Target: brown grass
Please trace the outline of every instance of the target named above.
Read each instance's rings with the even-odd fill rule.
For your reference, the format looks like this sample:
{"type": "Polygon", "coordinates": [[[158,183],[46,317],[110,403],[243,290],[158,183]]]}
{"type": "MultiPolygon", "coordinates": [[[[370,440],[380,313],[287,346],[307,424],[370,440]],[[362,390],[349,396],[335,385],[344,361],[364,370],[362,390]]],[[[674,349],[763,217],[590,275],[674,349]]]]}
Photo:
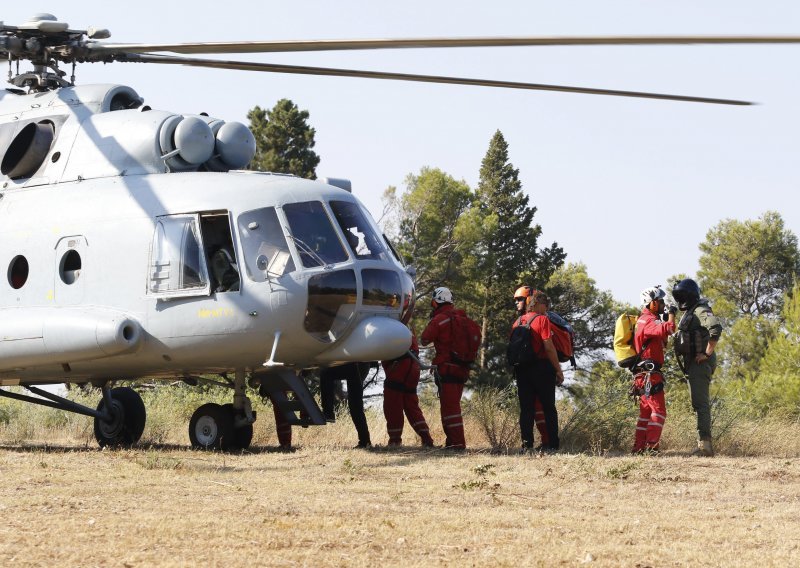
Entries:
{"type": "Polygon", "coordinates": [[[645,566],[690,565],[710,566],[799,565],[800,533],[796,517],[800,498],[800,460],[768,458],[602,457],[581,454],[543,457],[494,455],[474,450],[462,455],[416,449],[362,451],[307,446],[291,455],[262,451],[233,456],[168,448],[115,451],[41,446],[0,448],[3,484],[0,488],[0,563],[5,566],[151,566],[223,565],[228,566],[373,566],[490,565],[494,566],[549,565],[645,566]]]}
{"type": "MultiPolygon", "coordinates": [[[[416,436],[407,427],[402,450],[351,450],[357,438],[345,412],[334,425],[295,430],[296,453],[277,453],[272,411],[259,403],[253,451],[234,456],[186,450],[188,411],[161,405],[148,399],[149,419],[142,450],[97,451],[90,419],[4,401],[5,423],[0,426],[0,565],[131,566],[225,565],[332,566],[529,565],[663,566],[668,565],[800,565],[800,528],[796,520],[800,497],[800,434],[797,422],[743,420],[731,414],[717,445],[724,455],[710,460],[686,457],[694,439],[692,416],[675,409],[668,418],[663,457],[630,457],[596,439],[585,451],[545,457],[492,453],[485,427],[491,405],[467,415],[467,438],[471,448],[465,455],[418,448],[416,436]]],[[[378,410],[368,412],[374,443],[386,443],[385,424],[378,410]]],[[[443,439],[434,400],[427,398],[426,414],[436,440],[443,439]]],[[[509,416],[489,416],[506,437],[509,416]]],[[[631,405],[629,419],[631,435],[636,413],[631,405]]]]}

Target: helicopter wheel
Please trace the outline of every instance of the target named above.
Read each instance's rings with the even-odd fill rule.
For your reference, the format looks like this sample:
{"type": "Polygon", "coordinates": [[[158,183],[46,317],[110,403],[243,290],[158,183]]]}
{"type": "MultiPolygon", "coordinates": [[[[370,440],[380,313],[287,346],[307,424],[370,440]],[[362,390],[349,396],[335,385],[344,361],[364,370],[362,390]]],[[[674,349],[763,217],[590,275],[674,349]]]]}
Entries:
{"type": "MultiPolygon", "coordinates": [[[[112,420],[108,421],[98,418],[94,418],[94,433],[100,447],[128,447],[139,441],[144,430],[146,419],[146,410],[142,399],[138,393],[129,387],[119,387],[111,390],[110,394],[112,399],[110,412],[112,420]]],[[[101,399],[97,407],[98,412],[106,412],[105,399],[101,399]]]]}
{"type": "MultiPolygon", "coordinates": [[[[253,435],[253,424],[247,424],[238,428],[234,427],[233,432],[232,441],[229,445],[228,449],[248,449],[251,443],[253,435]]],[[[227,403],[221,408],[230,415],[232,424],[235,424],[235,411],[232,403],[227,403]]]]}
{"type": "Polygon", "coordinates": [[[233,414],[227,411],[217,403],[207,403],[198,408],[191,417],[189,428],[189,437],[193,448],[207,450],[213,449],[224,450],[231,449],[234,430],[233,425],[233,414]]]}

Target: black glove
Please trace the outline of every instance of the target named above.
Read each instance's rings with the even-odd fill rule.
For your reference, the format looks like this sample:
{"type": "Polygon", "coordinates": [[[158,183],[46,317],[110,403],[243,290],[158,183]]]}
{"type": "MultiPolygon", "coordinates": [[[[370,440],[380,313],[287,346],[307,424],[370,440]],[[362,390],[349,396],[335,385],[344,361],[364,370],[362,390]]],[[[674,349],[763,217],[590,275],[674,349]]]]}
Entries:
{"type": "Polygon", "coordinates": [[[667,313],[673,315],[677,314],[678,310],[679,309],[677,305],[672,303],[668,303],[665,307],[667,313]]]}

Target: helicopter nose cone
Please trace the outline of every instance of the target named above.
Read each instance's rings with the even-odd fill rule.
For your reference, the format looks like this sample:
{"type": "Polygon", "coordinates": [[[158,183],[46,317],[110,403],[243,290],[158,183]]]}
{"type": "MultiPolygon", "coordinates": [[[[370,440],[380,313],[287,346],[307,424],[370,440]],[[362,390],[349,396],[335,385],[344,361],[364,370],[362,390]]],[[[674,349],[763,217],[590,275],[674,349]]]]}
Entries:
{"type": "Polygon", "coordinates": [[[198,165],[203,163],[210,159],[213,153],[215,141],[214,136],[208,124],[200,118],[189,116],[180,121],[175,129],[174,138],[175,147],[179,150],[180,157],[188,163],[194,165],[198,165]]]}
{"type": "Polygon", "coordinates": [[[245,167],[252,159],[255,155],[256,151],[256,142],[254,136],[248,127],[243,124],[238,122],[226,122],[218,131],[216,135],[216,152],[224,163],[232,169],[240,169],[245,167]]]}
{"type": "Polygon", "coordinates": [[[372,316],[361,321],[343,342],[318,356],[317,361],[322,363],[347,361],[356,362],[394,359],[405,353],[411,345],[411,332],[405,325],[396,320],[381,316],[372,316]]]}

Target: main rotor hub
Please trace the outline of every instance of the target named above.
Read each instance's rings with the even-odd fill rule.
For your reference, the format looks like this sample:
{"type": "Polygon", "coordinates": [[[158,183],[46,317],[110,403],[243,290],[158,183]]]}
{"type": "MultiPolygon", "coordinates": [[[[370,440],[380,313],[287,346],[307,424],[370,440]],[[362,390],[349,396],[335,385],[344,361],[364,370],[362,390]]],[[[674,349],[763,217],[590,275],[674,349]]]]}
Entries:
{"type": "MultiPolygon", "coordinates": [[[[59,62],[74,64],[89,60],[89,39],[105,39],[111,36],[108,30],[93,28],[86,30],[70,30],[67,22],[59,22],[53,14],[39,13],[20,26],[8,26],[0,21],[0,55],[7,55],[9,62],[9,82],[18,87],[27,88],[32,91],[46,91],[74,84],[63,79],[66,74],[58,69],[59,62]],[[27,61],[33,64],[35,70],[19,74],[19,61],[27,61]],[[17,74],[12,73],[11,64],[17,62],[17,74]]],[[[94,56],[91,60],[104,60],[94,56]]]]}

